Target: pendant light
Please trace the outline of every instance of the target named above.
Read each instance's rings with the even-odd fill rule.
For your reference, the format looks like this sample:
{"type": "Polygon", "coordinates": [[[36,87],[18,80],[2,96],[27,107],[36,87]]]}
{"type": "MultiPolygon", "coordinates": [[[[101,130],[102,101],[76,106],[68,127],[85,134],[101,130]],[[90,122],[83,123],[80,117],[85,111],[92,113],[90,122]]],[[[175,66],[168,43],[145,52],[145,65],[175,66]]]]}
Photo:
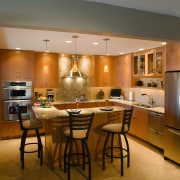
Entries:
{"type": "MultiPolygon", "coordinates": [[[[109,41],[109,39],[107,38],[103,40],[106,42],[105,55],[107,56],[111,54],[108,54],[108,53],[107,41],[109,41]]],[[[107,72],[109,72],[109,66],[108,65],[104,65],[104,70],[105,74],[107,72]]]]}
{"type": "Polygon", "coordinates": [[[44,69],[44,73],[48,73],[48,64],[47,60],[48,58],[48,54],[47,53],[49,52],[47,48],[47,43],[50,41],[47,39],[42,40],[45,42],[45,60],[44,69]]]}
{"type": "Polygon", "coordinates": [[[79,37],[75,35],[71,37],[74,39],[74,54],[72,56],[72,66],[71,70],[64,75],[64,78],[68,78],[66,77],[73,78],[86,78],[86,75],[81,72],[78,67],[78,61],[79,57],[76,52],[76,39],[79,37]]]}
{"type": "Polygon", "coordinates": [[[111,40],[107,38],[106,39],[102,39],[104,40],[106,44],[105,43],[106,46],[105,51],[105,55],[111,55],[109,54],[108,53],[107,41],[111,40]]]}

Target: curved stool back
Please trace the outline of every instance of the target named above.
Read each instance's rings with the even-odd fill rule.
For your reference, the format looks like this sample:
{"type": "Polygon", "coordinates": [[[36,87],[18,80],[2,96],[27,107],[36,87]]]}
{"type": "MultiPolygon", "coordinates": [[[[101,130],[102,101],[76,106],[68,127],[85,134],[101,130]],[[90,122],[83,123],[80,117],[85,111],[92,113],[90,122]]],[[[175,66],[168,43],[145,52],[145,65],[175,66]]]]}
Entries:
{"type": "Polygon", "coordinates": [[[126,134],[129,130],[130,128],[130,124],[133,111],[133,108],[129,109],[126,109],[124,110],[122,122],[120,122],[120,111],[119,114],[116,112],[109,113],[108,118],[108,120],[112,123],[107,124],[102,127],[102,130],[106,132],[107,134],[105,140],[103,149],[102,162],[102,167],[103,171],[105,168],[105,156],[110,157],[111,161],[112,162],[113,162],[113,158],[120,158],[121,160],[121,175],[122,177],[124,173],[123,170],[123,159],[126,158],[127,158],[127,165],[129,168],[130,164],[130,154],[129,145],[126,134]],[[121,135],[124,137],[125,141],[125,147],[123,147],[123,144],[121,139],[121,135]],[[118,139],[118,143],[115,144],[114,141],[115,135],[116,135],[118,139]],[[117,122],[119,119],[119,123],[116,122],[114,123],[111,122],[116,120],[117,122]],[[108,145],[108,141],[110,140],[110,142],[108,145]],[[117,156],[117,152],[118,150],[118,154],[117,156]],[[114,151],[115,149],[116,151],[116,152],[114,151]],[[110,138],[111,136],[111,140],[110,138]]]}
{"type": "Polygon", "coordinates": [[[21,137],[20,152],[21,166],[23,170],[24,168],[24,153],[31,153],[38,152],[38,157],[40,160],[40,165],[44,164],[43,163],[43,147],[41,139],[39,132],[39,128],[40,129],[43,127],[40,121],[38,120],[23,120],[21,114],[21,112],[19,104],[17,104],[15,108],[16,108],[16,112],[18,116],[20,127],[20,128],[23,132],[21,137]],[[36,132],[37,142],[26,143],[26,140],[28,133],[29,130],[34,130],[36,132]],[[31,151],[25,151],[25,147],[26,145],[30,145],[33,144],[37,144],[38,148],[37,150],[31,151]]]}
{"type": "Polygon", "coordinates": [[[83,170],[85,170],[85,165],[88,164],[89,166],[88,179],[91,179],[91,165],[90,154],[87,142],[89,136],[89,132],[91,127],[94,116],[94,113],[88,114],[71,114],[70,112],[69,117],[69,128],[64,129],[64,133],[67,138],[67,140],[64,153],[64,172],[66,172],[66,165],[68,169],[68,180],[70,180],[70,166],[78,166],[82,167],[83,170]],[[81,142],[81,148],[75,143],[79,141],[81,142]],[[74,148],[73,150],[73,145],[76,145],[76,151],[74,148]]]}

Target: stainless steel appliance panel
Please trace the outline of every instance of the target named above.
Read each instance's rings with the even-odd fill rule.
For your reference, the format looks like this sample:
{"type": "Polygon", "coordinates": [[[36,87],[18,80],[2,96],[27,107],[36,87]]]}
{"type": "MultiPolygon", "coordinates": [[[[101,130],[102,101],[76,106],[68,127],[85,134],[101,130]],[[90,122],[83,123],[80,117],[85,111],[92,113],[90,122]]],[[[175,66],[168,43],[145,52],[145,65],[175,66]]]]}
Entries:
{"type": "Polygon", "coordinates": [[[10,100],[6,101],[3,101],[3,121],[14,121],[18,120],[18,119],[15,109],[16,104],[19,104],[21,112],[22,112],[22,119],[28,119],[32,118],[32,112],[31,108],[32,102],[31,100],[10,100]]]}
{"type": "Polygon", "coordinates": [[[180,131],[170,128],[166,128],[165,133],[166,133],[165,146],[164,156],[174,161],[179,164],[180,164],[180,131]]]}
{"type": "Polygon", "coordinates": [[[179,152],[180,148],[180,71],[167,71],[165,74],[165,128],[166,126],[165,135],[165,141],[164,156],[178,163],[180,163],[180,156],[179,152]]]}
{"type": "Polygon", "coordinates": [[[10,87],[6,88],[3,88],[2,93],[3,100],[7,100],[20,99],[31,99],[32,97],[32,88],[28,87],[10,87]]]}
{"type": "Polygon", "coordinates": [[[32,87],[32,81],[4,81],[3,80],[2,85],[3,88],[8,87],[18,87],[16,86],[21,87],[23,87],[21,86],[26,87],[32,87]]]}
{"type": "Polygon", "coordinates": [[[149,142],[154,145],[162,149],[164,149],[164,133],[165,135],[164,128],[164,114],[159,113],[150,111],[148,113],[148,142],[149,142]]]}
{"type": "Polygon", "coordinates": [[[178,129],[180,130],[180,72],[166,72],[165,77],[165,118],[165,125],[173,128],[178,129]]]}

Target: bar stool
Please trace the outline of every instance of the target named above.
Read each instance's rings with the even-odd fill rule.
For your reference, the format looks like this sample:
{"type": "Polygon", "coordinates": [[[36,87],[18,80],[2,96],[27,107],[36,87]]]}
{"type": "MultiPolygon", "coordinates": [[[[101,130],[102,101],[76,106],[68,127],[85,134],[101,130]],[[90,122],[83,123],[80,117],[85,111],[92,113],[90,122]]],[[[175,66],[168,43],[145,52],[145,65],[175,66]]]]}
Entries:
{"type": "Polygon", "coordinates": [[[90,180],[91,178],[91,163],[90,154],[87,142],[89,134],[89,133],[92,123],[94,117],[94,113],[86,114],[75,114],[69,113],[69,127],[64,130],[64,134],[67,138],[64,154],[64,172],[66,172],[66,167],[68,170],[68,180],[70,180],[70,166],[78,166],[82,167],[83,170],[85,170],[85,165],[87,165],[89,166],[88,173],[88,179],[90,180]],[[77,144],[75,144],[79,142],[81,143],[81,149],[79,145],[78,147],[80,148],[77,150],[77,144]],[[74,148],[73,150],[73,144],[76,149],[74,148]]]}
{"type": "Polygon", "coordinates": [[[111,163],[113,162],[113,158],[120,158],[121,162],[121,166],[120,170],[121,174],[122,177],[124,173],[123,170],[123,159],[126,158],[127,158],[127,167],[131,166],[130,165],[130,153],[128,140],[126,134],[129,131],[133,108],[131,109],[126,109],[124,110],[122,122],[120,122],[120,111],[119,114],[117,112],[113,112],[108,114],[108,119],[109,121],[117,119],[119,122],[120,123],[110,123],[103,126],[102,129],[103,131],[107,132],[107,133],[104,144],[102,158],[102,169],[105,170],[105,156],[110,157],[111,161],[111,163]],[[118,143],[116,145],[114,142],[115,134],[118,139],[118,143]],[[122,146],[124,146],[122,142],[121,136],[123,136],[125,141],[125,147],[122,146]],[[108,145],[108,143],[110,139],[110,143],[108,145]],[[111,136],[111,140],[110,138],[111,136]]]}
{"type": "Polygon", "coordinates": [[[38,152],[38,157],[40,160],[40,164],[42,167],[43,161],[43,146],[41,140],[40,134],[39,133],[39,129],[41,129],[43,127],[41,122],[38,120],[23,120],[21,114],[21,112],[19,104],[18,104],[14,107],[16,108],[16,112],[18,116],[20,127],[20,128],[23,132],[21,137],[20,150],[21,168],[24,169],[24,153],[33,153],[38,152]],[[36,132],[37,142],[26,143],[26,140],[28,133],[29,130],[34,130],[36,132]],[[31,151],[25,151],[25,146],[29,145],[33,145],[31,144],[37,144],[38,147],[37,150],[31,151]]]}

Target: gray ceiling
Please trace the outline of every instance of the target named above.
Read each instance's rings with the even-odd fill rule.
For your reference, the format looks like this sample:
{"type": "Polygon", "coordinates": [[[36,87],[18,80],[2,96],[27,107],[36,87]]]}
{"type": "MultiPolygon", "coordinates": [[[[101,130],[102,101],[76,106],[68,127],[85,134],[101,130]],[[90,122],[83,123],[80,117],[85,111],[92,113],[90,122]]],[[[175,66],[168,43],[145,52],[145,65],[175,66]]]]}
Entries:
{"type": "MultiPolygon", "coordinates": [[[[67,53],[74,53],[74,43],[68,44],[64,42],[67,40],[73,40],[72,37],[74,35],[78,35],[76,53],[87,55],[102,55],[106,53],[105,41],[102,39],[108,38],[110,39],[107,46],[109,54],[114,55],[118,55],[122,53],[136,52],[140,48],[148,49],[161,46],[160,41],[154,41],[144,40],[113,36],[103,35],[97,35],[68,32],[64,32],[49,30],[35,29],[33,28],[29,29],[15,28],[17,23],[24,23],[30,22],[34,20],[27,16],[28,21],[23,19],[23,13],[27,14],[23,8],[22,12],[18,11],[12,5],[10,0],[4,1],[0,0],[1,5],[4,3],[6,6],[1,6],[0,9],[1,9],[0,14],[1,20],[4,19],[8,22],[13,24],[13,27],[6,25],[0,27],[0,49],[15,49],[16,47],[20,47],[24,50],[45,51],[45,44],[44,39],[49,39],[48,45],[48,49],[52,52],[67,53]],[[93,46],[92,43],[97,42],[100,44],[97,46],[93,46]],[[6,14],[8,11],[12,13],[6,14]],[[6,8],[10,9],[6,11],[6,8]]],[[[163,2],[166,0],[102,0],[86,0],[90,1],[103,3],[142,10],[154,12],[171,15],[178,16],[180,17],[180,13],[179,9],[180,5],[180,0],[174,0],[163,2]]],[[[52,3],[52,9],[55,8],[52,3]]],[[[34,22],[38,23],[38,19],[34,22]]],[[[39,1],[37,1],[39,6],[39,1]]],[[[75,2],[74,0],[70,2],[75,2]]],[[[32,11],[33,14],[33,8],[32,11]]]]}
{"type": "Polygon", "coordinates": [[[89,1],[101,3],[117,6],[130,8],[134,9],[147,11],[156,13],[160,13],[161,14],[175,16],[180,17],[180,0],[83,0],[85,1],[89,1]]]}

